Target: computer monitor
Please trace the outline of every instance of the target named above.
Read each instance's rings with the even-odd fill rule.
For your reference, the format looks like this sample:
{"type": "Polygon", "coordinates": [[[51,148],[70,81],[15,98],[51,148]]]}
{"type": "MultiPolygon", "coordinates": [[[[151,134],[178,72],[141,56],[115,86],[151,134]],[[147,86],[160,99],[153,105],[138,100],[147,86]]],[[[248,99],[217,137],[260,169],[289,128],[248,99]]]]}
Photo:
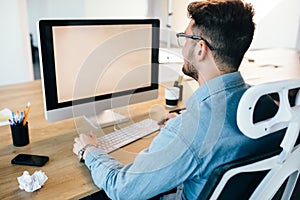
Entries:
{"type": "Polygon", "coordinates": [[[43,19],[38,22],[39,48],[39,52],[45,114],[46,119],[51,122],[77,117],[83,116],[95,125],[107,126],[127,119],[126,117],[108,111],[114,108],[157,98],[158,94],[158,64],[159,42],[159,19],[84,19],[43,19]]]}

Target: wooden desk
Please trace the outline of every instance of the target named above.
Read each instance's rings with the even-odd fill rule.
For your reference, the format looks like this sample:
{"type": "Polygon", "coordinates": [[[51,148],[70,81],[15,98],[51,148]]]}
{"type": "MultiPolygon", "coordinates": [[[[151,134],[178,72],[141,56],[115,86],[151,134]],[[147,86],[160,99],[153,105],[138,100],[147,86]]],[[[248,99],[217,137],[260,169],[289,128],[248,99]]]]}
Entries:
{"type": "MultiPolygon", "coordinates": [[[[76,120],[72,119],[54,123],[48,123],[44,117],[41,83],[40,80],[22,84],[4,86],[0,87],[0,109],[7,108],[13,110],[11,111],[24,109],[28,102],[31,102],[31,108],[29,116],[29,128],[30,144],[23,147],[16,147],[12,145],[11,131],[9,126],[4,126],[0,127],[0,199],[78,199],[98,191],[98,189],[93,183],[89,171],[84,164],[78,162],[78,159],[72,151],[74,138],[78,135],[77,124],[76,120]],[[41,189],[32,193],[28,193],[19,189],[17,179],[26,169],[31,174],[37,170],[42,170],[48,176],[48,180],[41,189]],[[10,163],[12,158],[21,153],[38,154],[50,156],[49,162],[41,168],[37,167],[13,165],[10,163]]],[[[165,111],[163,93],[161,88],[159,99],[138,104],[129,109],[133,120],[150,117],[158,120],[165,111]]],[[[110,154],[124,164],[131,162],[135,157],[138,152],[149,146],[155,134],[153,134],[110,154]]],[[[113,129],[109,127],[102,131],[108,132],[113,129]]],[[[185,95],[192,92],[187,88],[185,95]]]]}

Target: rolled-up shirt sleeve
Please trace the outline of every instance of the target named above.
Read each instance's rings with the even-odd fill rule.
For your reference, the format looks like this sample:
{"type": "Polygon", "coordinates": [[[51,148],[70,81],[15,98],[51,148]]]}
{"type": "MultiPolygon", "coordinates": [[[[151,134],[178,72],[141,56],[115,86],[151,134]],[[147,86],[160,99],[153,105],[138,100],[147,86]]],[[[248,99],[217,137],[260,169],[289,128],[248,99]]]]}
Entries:
{"type": "Polygon", "coordinates": [[[174,128],[180,119],[178,118],[170,121],[170,125],[163,129],[154,140],[149,148],[139,153],[135,159],[134,162],[125,166],[99,149],[91,149],[87,154],[85,162],[91,173],[94,183],[105,191],[110,198],[115,199],[147,199],[163,192],[165,192],[181,184],[193,174],[198,164],[196,160],[193,156],[187,143],[182,138],[174,136],[174,128]]]}

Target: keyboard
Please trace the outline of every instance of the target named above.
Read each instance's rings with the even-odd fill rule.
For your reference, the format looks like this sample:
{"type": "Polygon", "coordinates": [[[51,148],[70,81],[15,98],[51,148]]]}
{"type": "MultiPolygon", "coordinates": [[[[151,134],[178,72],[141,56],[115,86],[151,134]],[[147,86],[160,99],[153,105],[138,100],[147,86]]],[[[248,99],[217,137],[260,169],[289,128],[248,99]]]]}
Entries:
{"type": "Polygon", "coordinates": [[[119,129],[121,130],[116,130],[110,133],[105,135],[98,138],[97,139],[98,147],[103,150],[107,153],[114,151],[119,148],[139,139],[148,135],[160,129],[157,121],[148,118],[138,122],[136,122],[126,127],[119,129]]]}

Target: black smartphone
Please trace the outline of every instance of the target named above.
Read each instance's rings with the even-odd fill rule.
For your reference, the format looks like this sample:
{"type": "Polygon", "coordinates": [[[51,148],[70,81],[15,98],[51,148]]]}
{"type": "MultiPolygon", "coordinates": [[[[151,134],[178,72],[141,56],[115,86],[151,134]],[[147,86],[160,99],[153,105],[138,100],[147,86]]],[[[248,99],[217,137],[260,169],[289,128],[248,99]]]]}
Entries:
{"type": "Polygon", "coordinates": [[[16,157],[11,160],[11,163],[14,164],[23,165],[36,166],[40,167],[44,165],[49,159],[49,157],[47,156],[40,155],[22,154],[18,154],[16,157]]]}

